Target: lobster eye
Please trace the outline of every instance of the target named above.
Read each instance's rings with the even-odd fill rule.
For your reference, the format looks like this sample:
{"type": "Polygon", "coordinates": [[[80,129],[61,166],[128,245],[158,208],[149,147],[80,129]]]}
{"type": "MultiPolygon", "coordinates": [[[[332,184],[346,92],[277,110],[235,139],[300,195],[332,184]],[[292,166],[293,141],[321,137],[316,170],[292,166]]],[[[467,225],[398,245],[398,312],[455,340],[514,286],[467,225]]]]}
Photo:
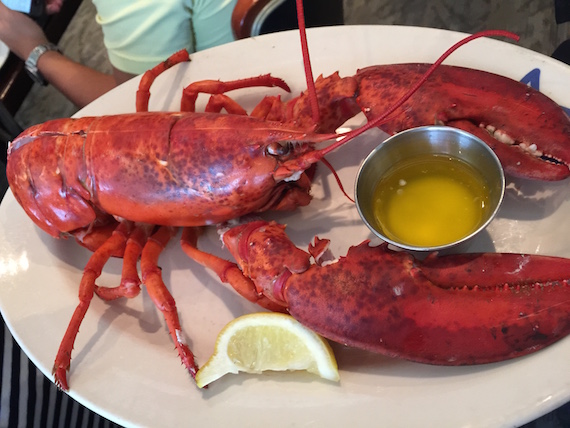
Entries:
{"type": "Polygon", "coordinates": [[[286,155],[290,152],[291,148],[291,144],[288,142],[280,143],[282,142],[271,142],[267,147],[266,151],[269,155],[276,156],[282,156],[286,155]]]}

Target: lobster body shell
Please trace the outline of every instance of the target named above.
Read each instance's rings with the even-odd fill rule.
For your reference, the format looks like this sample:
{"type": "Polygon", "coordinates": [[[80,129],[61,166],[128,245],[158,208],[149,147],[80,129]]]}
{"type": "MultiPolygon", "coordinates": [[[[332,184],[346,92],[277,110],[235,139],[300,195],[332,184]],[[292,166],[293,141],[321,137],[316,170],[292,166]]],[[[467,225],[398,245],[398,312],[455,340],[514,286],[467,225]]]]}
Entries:
{"type": "Polygon", "coordinates": [[[206,113],[158,113],[154,112],[51,121],[31,128],[12,143],[7,172],[9,182],[17,200],[40,227],[54,236],[90,226],[103,213],[137,222],[173,226],[196,226],[218,223],[250,213],[273,209],[290,209],[310,203],[309,180],[302,177],[297,180],[275,182],[273,175],[280,161],[279,156],[269,155],[266,147],[286,141],[298,142],[290,155],[311,151],[312,145],[300,143],[314,141],[320,138],[294,126],[247,117],[206,113]]]}
{"type": "MultiPolygon", "coordinates": [[[[308,131],[317,128],[322,132],[330,132],[361,109],[372,120],[386,110],[385,106],[400,98],[426,71],[428,64],[398,64],[369,67],[358,71],[356,76],[341,78],[336,74],[317,80],[320,97],[328,102],[321,110],[322,123],[316,124],[307,119],[308,109],[306,93],[283,104],[277,96],[262,101],[255,117],[187,112],[142,112],[124,115],[55,120],[28,129],[10,145],[7,174],[11,189],[30,217],[44,230],[54,236],[69,233],[77,235],[109,221],[109,217],[168,226],[195,226],[219,223],[248,214],[274,209],[291,209],[308,204],[310,182],[302,172],[322,157],[307,143],[325,141],[329,136],[308,131]],[[283,155],[268,155],[268,147],[288,141],[302,143],[283,155]]],[[[494,149],[507,173],[533,179],[558,180],[570,176],[570,119],[553,101],[529,87],[501,76],[470,69],[441,65],[381,128],[392,134],[414,126],[443,123],[464,129],[479,136],[494,149]]]]}

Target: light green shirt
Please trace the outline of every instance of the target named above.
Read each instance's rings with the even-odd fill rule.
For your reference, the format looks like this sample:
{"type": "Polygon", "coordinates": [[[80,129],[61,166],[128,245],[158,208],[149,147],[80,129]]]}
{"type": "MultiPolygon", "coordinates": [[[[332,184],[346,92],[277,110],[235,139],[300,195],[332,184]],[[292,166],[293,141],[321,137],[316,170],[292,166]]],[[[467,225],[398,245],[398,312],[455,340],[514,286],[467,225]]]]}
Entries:
{"type": "Polygon", "coordinates": [[[231,15],[237,0],[92,0],[97,9],[96,21],[102,26],[105,44],[112,65],[123,72],[139,74],[151,68],[167,58],[173,53],[183,48],[193,52],[226,43],[234,40],[231,25],[231,15]]]}

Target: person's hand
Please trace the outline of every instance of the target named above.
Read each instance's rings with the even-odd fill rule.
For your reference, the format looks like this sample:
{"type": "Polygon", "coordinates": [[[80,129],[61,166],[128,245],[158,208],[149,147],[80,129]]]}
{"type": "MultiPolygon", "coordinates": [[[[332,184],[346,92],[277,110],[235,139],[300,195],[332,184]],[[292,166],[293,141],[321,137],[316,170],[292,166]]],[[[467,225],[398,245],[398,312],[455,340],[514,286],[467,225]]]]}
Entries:
{"type": "Polygon", "coordinates": [[[51,14],[53,14],[59,12],[63,4],[63,0],[46,0],[46,13],[51,14]]]}
{"type": "MultiPolygon", "coordinates": [[[[0,1],[0,40],[6,44],[11,51],[25,61],[33,49],[38,45],[47,43],[48,41],[42,29],[38,24],[25,14],[11,10],[0,1]]],[[[50,0],[51,7],[61,8],[61,0],[50,0]]]]}

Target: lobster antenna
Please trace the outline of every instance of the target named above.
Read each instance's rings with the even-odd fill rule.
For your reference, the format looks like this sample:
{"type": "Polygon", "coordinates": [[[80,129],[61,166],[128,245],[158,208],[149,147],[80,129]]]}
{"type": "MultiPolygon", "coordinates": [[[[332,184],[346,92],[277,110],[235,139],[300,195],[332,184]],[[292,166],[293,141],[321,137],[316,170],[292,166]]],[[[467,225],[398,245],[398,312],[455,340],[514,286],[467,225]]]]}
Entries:
{"type": "Polygon", "coordinates": [[[346,198],[350,200],[353,204],[356,201],[351,197],[350,197],[346,191],[338,174],[332,165],[326,158],[322,157],[320,160],[331,172],[333,175],[336,181],[339,188],[346,198]]]}
{"type": "Polygon", "coordinates": [[[316,127],[320,121],[320,116],[317,96],[312,70],[308,48],[305,19],[304,15],[303,0],[296,0],[297,15],[301,44],[304,68],[311,109],[312,111],[312,117],[316,127]]]}

